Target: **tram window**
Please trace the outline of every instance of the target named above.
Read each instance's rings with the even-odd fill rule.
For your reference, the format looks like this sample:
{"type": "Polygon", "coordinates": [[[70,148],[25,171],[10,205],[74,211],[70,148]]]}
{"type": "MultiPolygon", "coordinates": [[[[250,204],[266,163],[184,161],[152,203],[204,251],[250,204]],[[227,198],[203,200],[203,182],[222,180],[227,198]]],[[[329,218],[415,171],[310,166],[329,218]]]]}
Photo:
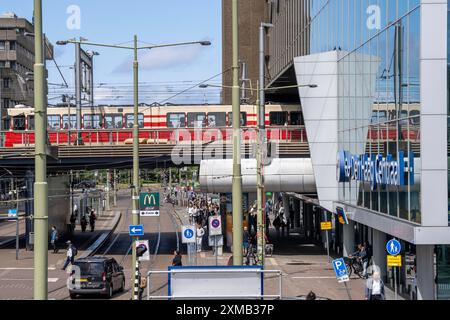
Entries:
{"type": "Polygon", "coordinates": [[[47,118],[47,126],[49,130],[59,130],[61,127],[60,121],[61,119],[60,115],[48,115],[47,118]]]}
{"type": "Polygon", "coordinates": [[[291,112],[290,115],[290,125],[292,125],[299,126],[304,125],[304,121],[303,116],[301,112],[291,112]]]}
{"type": "Polygon", "coordinates": [[[8,130],[10,129],[11,121],[10,117],[8,116],[7,116],[2,119],[3,123],[2,130],[8,130]]]}
{"type": "MultiPolygon", "coordinates": [[[[240,121],[241,122],[240,125],[244,127],[247,125],[247,114],[245,112],[241,112],[240,121]]],[[[232,112],[229,112],[228,115],[228,126],[230,126],[230,128],[233,124],[233,117],[232,112]]]]}
{"type": "Polygon", "coordinates": [[[269,115],[270,121],[270,125],[278,126],[282,126],[288,123],[288,113],[286,112],[270,112],[270,117],[269,115]]]}
{"type": "Polygon", "coordinates": [[[116,129],[123,128],[123,118],[121,114],[106,114],[105,117],[105,129],[116,129]]]}
{"type": "Polygon", "coordinates": [[[101,116],[99,115],[92,115],[86,114],[84,115],[83,124],[85,129],[100,129],[101,127],[101,116]]]}
{"type": "Polygon", "coordinates": [[[226,113],[224,112],[210,112],[207,117],[208,121],[208,127],[212,127],[210,128],[217,127],[225,127],[226,125],[226,113]]]}
{"type": "MultiPolygon", "coordinates": [[[[126,128],[130,128],[129,129],[133,128],[134,124],[134,114],[126,114],[126,128]]],[[[138,114],[138,122],[139,128],[144,128],[144,115],[142,114],[138,114]]]]}
{"type": "Polygon", "coordinates": [[[35,117],[33,116],[28,116],[28,130],[34,130],[35,128],[35,117]]]}
{"type": "Polygon", "coordinates": [[[25,116],[17,116],[13,118],[13,130],[19,130],[17,131],[24,130],[25,130],[25,116]]]}
{"type": "MultiPolygon", "coordinates": [[[[69,128],[69,119],[68,115],[63,115],[63,129],[68,130],[69,128]]],[[[70,118],[70,129],[72,129],[76,128],[76,115],[71,115],[70,118]]]]}
{"type": "Polygon", "coordinates": [[[187,115],[188,123],[188,127],[198,128],[202,128],[205,127],[206,123],[206,114],[204,113],[188,113],[187,115]]]}
{"type": "Polygon", "coordinates": [[[178,128],[185,127],[186,125],[185,113],[168,113],[167,116],[167,127],[170,128],[178,128]]]}
{"type": "Polygon", "coordinates": [[[411,124],[415,125],[419,125],[420,123],[420,111],[416,110],[412,110],[411,112],[410,110],[411,124]]]}

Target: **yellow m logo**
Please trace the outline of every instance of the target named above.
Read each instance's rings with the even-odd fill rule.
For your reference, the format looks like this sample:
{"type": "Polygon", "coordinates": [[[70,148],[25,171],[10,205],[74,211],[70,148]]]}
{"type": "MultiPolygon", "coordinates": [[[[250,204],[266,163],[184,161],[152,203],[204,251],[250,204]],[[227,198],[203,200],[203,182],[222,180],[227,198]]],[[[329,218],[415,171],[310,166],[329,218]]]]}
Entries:
{"type": "Polygon", "coordinates": [[[154,195],[153,194],[151,195],[146,195],[144,199],[144,205],[147,206],[155,206],[156,204],[156,199],[154,195]]]}

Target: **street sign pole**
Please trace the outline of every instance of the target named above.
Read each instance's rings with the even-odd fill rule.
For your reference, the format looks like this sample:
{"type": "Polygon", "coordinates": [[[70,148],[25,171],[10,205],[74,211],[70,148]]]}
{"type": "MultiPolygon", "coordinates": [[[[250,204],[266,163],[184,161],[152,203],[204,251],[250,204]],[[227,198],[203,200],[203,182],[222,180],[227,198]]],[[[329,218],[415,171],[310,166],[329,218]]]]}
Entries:
{"type": "Polygon", "coordinates": [[[393,267],[394,275],[394,288],[395,296],[395,300],[397,300],[397,267],[393,267]]]}
{"type": "Polygon", "coordinates": [[[215,258],[216,266],[218,266],[218,261],[217,246],[217,236],[214,236],[215,248],[214,250],[215,254],[215,258]]]}
{"type": "Polygon", "coordinates": [[[17,186],[18,184],[16,181],[16,196],[17,200],[16,207],[16,260],[19,260],[19,194],[17,186]]]}

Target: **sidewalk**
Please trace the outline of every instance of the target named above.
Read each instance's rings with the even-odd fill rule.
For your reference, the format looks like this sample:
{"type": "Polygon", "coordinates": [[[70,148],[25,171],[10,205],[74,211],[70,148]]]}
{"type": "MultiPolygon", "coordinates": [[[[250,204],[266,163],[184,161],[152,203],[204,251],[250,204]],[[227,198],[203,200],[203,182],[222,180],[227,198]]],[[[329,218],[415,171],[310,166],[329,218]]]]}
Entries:
{"type": "MultiPolygon", "coordinates": [[[[299,233],[292,233],[288,239],[284,238],[276,240],[275,230],[270,228],[270,234],[269,238],[274,245],[274,253],[272,257],[267,257],[265,263],[266,269],[271,270],[281,270],[283,274],[283,286],[282,295],[286,298],[293,298],[298,296],[307,295],[311,290],[319,297],[323,297],[335,300],[363,300],[365,292],[365,281],[354,276],[353,275],[347,285],[348,291],[343,283],[338,283],[331,264],[328,260],[325,250],[320,247],[313,244],[302,242],[299,233]]],[[[211,250],[206,250],[198,254],[197,259],[197,264],[202,266],[207,265],[212,266],[216,265],[216,258],[211,250]]],[[[272,276],[268,276],[265,285],[265,292],[272,294],[278,292],[278,279],[272,276]]],[[[179,217],[183,225],[189,225],[188,216],[185,208],[175,206],[175,212],[179,217]]],[[[226,265],[231,256],[231,252],[224,252],[222,256],[217,257],[217,261],[218,265],[226,265]]],[[[387,292],[388,299],[391,295],[387,292]]]]}
{"type": "MultiPolygon", "coordinates": [[[[34,251],[26,251],[24,242],[22,239],[19,254],[19,260],[15,260],[15,244],[8,245],[4,249],[0,249],[0,300],[5,299],[32,299],[33,295],[34,251]]],[[[121,211],[116,209],[105,213],[97,219],[96,229],[93,233],[88,231],[82,233],[78,224],[72,240],[79,252],[77,258],[95,251],[93,244],[97,243],[97,247],[100,247],[102,243],[96,241],[102,237],[106,238],[112,232],[119,222],[121,211]]],[[[49,298],[57,298],[61,295],[67,294],[66,286],[67,272],[61,270],[66,257],[65,243],[59,243],[60,250],[57,254],[53,254],[49,243],[48,266],[48,282],[49,298]]]]}

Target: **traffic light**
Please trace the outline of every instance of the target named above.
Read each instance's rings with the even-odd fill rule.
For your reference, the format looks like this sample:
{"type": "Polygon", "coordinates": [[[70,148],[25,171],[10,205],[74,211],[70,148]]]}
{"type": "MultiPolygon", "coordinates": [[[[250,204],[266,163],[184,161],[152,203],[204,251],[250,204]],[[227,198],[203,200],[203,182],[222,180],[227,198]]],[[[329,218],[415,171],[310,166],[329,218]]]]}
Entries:
{"type": "Polygon", "coordinates": [[[141,257],[146,253],[148,249],[147,248],[144,244],[140,244],[140,245],[136,247],[136,255],[137,257],[141,257]]]}

